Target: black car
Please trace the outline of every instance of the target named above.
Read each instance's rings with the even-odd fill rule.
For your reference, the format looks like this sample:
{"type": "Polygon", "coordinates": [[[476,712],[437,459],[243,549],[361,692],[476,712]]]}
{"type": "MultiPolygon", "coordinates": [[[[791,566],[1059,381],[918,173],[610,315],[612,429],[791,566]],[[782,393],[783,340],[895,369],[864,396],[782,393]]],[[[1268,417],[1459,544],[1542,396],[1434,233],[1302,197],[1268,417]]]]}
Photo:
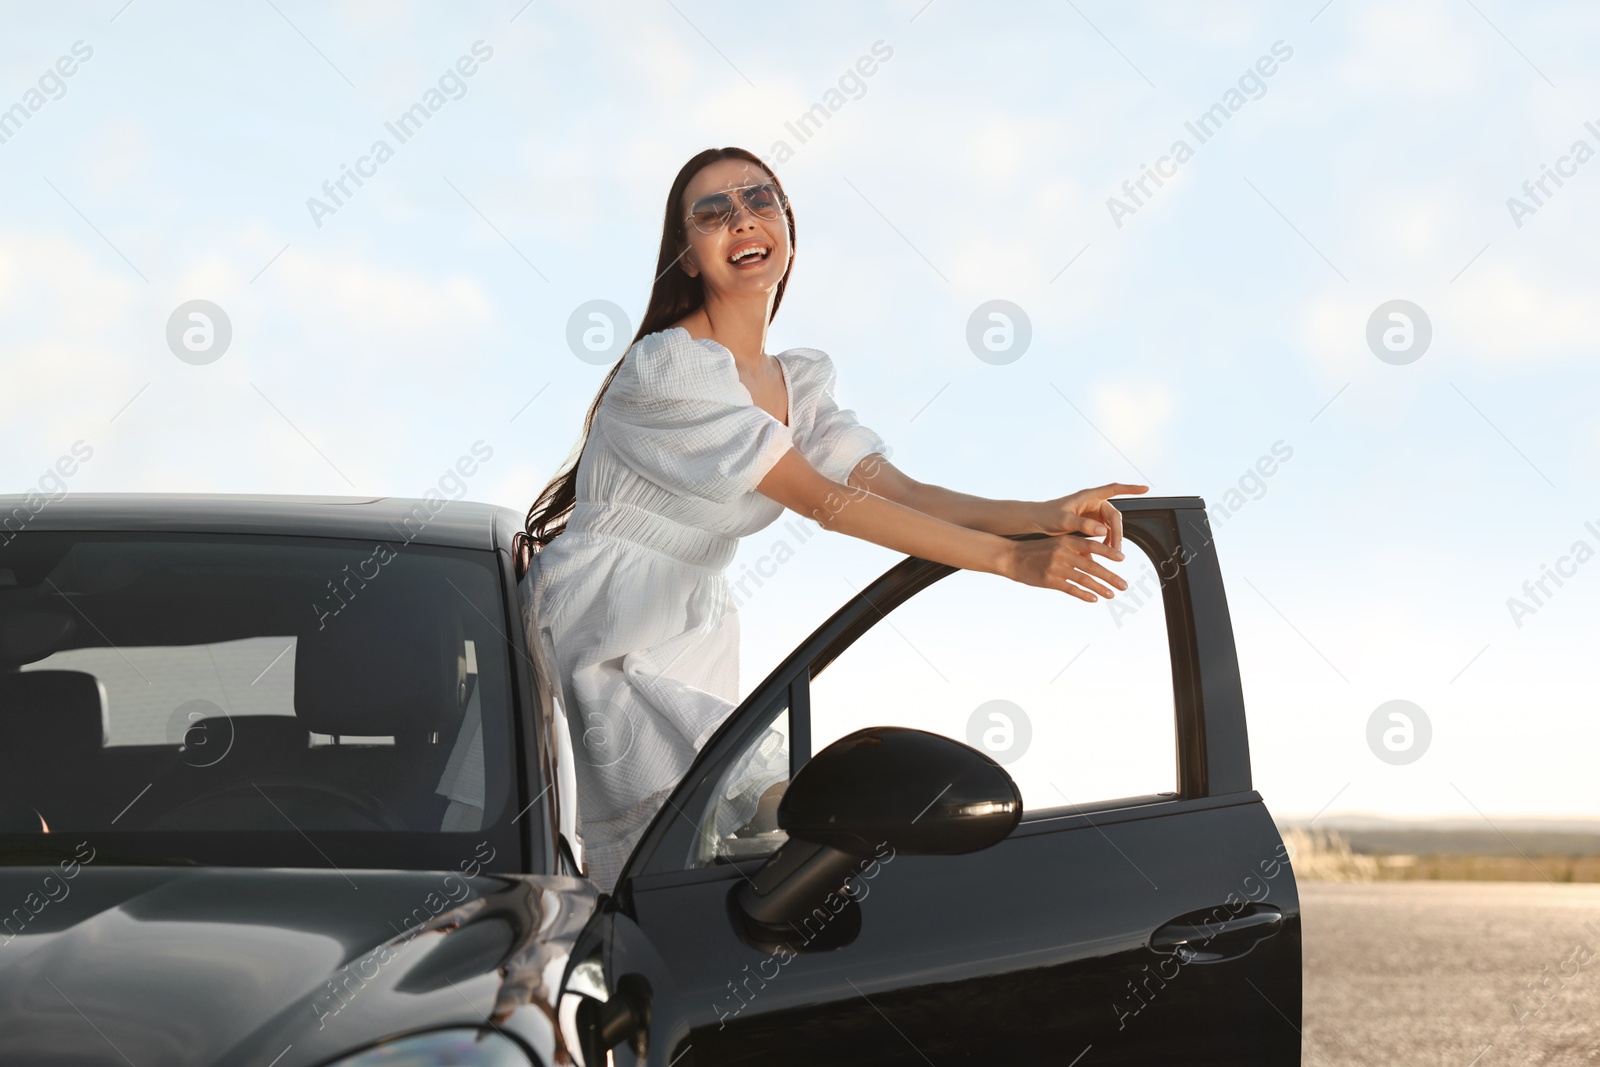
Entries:
{"type": "MultiPolygon", "coordinates": [[[[812,710],[829,666],[906,619],[906,604],[952,574],[1012,584],[908,557],[860,591],[785,658],[711,737],[637,847],[612,893],[584,879],[574,769],[592,739],[569,728],[545,641],[527,642],[533,583],[512,552],[521,517],[502,507],[442,500],[76,494],[62,499],[0,498],[0,1063],[176,1065],[678,1064],[1299,1064],[1302,960],[1298,896],[1284,846],[1252,781],[1242,689],[1216,548],[1199,498],[1121,499],[1129,539],[1153,563],[1170,703],[1171,788],[1104,801],[1039,805],[992,755],[926,725],[919,702],[885,702],[833,739],[812,710]]],[[[943,628],[978,647],[986,630],[946,618],[943,628]]]]}

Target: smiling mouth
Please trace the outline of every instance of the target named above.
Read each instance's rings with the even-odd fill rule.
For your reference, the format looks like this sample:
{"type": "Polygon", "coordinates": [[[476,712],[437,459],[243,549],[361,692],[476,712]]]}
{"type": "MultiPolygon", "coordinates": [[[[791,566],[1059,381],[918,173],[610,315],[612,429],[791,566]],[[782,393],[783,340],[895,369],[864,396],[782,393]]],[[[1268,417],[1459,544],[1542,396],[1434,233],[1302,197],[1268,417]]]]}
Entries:
{"type": "Polygon", "coordinates": [[[750,246],[740,250],[733,255],[728,257],[728,262],[738,267],[748,267],[765,261],[770,255],[770,249],[762,246],[750,246]]]}

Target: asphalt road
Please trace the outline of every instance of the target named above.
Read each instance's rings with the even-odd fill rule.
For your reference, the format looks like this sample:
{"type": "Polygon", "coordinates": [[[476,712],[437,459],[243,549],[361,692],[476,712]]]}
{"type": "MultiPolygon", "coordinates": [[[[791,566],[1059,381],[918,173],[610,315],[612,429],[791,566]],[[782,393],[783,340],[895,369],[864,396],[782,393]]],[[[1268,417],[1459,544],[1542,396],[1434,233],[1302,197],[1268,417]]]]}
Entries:
{"type": "Polygon", "coordinates": [[[1300,883],[1304,950],[1304,1064],[1308,1067],[1434,1067],[1539,1067],[1543,1065],[1600,1065],[1600,885],[1487,882],[1383,882],[1379,883],[1300,883]]]}

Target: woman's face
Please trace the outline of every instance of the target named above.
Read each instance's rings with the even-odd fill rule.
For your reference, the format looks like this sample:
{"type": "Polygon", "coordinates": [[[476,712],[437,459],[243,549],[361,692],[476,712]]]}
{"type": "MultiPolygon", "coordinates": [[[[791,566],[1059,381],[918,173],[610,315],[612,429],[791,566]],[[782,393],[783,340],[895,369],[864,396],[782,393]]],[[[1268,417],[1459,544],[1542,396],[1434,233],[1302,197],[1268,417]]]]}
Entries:
{"type": "MultiPolygon", "coordinates": [[[[770,221],[752,214],[739,192],[731,192],[737,211],[725,226],[712,233],[702,233],[691,223],[684,223],[688,247],[679,264],[692,277],[702,277],[708,292],[726,296],[774,291],[787,270],[792,252],[785,213],[770,221]],[[752,246],[765,249],[767,253],[741,257],[737,264],[730,257],[752,246]]],[[[706,165],[688,182],[679,211],[686,217],[695,201],[710,194],[770,182],[772,178],[762,166],[738,159],[725,159],[706,165]]]]}

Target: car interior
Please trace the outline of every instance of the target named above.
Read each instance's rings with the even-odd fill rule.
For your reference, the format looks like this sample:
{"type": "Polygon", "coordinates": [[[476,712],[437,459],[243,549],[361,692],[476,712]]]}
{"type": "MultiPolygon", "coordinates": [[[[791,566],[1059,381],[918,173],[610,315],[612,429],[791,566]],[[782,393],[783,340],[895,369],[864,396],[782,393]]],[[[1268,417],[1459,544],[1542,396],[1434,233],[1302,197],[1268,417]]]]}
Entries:
{"type": "Polygon", "coordinates": [[[49,534],[21,535],[0,551],[0,832],[337,830],[376,831],[476,830],[502,806],[508,778],[506,743],[484,743],[510,731],[509,668],[492,616],[500,611],[498,581],[491,567],[462,553],[406,545],[378,570],[368,543],[272,538],[49,534]]]}

